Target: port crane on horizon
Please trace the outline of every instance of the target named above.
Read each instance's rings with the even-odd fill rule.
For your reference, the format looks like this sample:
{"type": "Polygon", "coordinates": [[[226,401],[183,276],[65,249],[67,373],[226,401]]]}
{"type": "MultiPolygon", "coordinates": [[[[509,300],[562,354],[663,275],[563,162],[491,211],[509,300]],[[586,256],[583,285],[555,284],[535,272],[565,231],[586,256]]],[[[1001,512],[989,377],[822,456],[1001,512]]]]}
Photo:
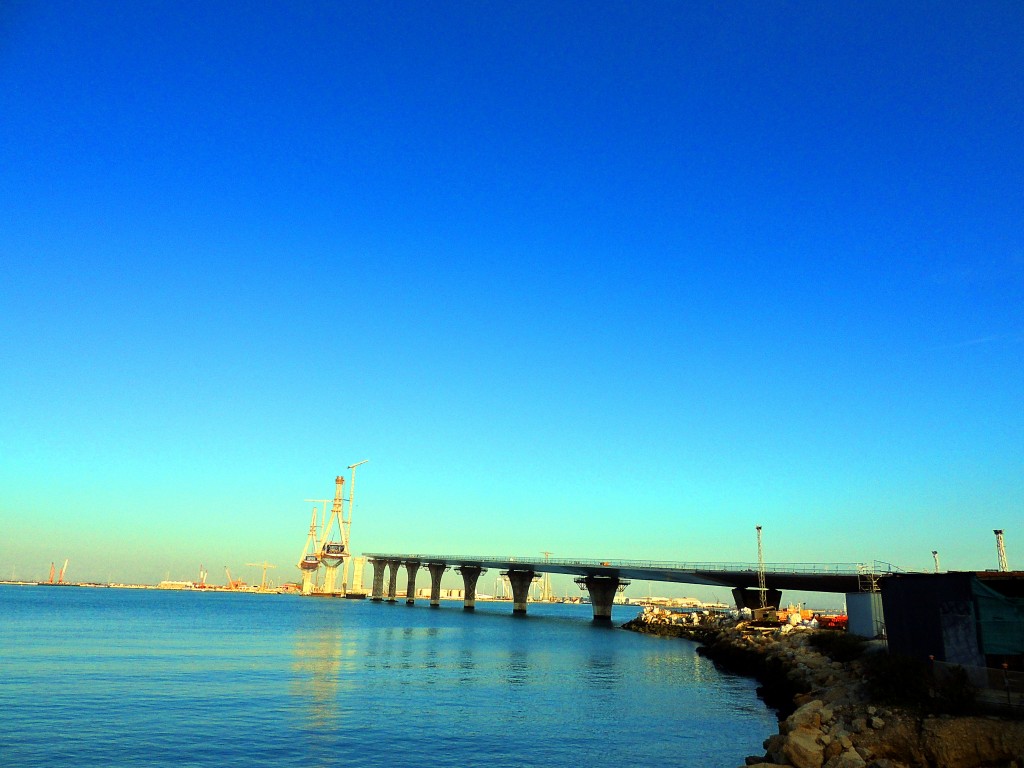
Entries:
{"type": "MultiPolygon", "coordinates": [[[[66,559],[59,573],[56,583],[59,584],[63,584],[65,573],[70,559],[66,559]]],[[[56,575],[55,562],[51,562],[49,577],[49,583],[52,584],[56,582],[54,580],[56,575]]]]}
{"type": "Polygon", "coordinates": [[[246,585],[244,581],[240,579],[236,580],[233,579],[230,573],[229,567],[225,564],[225,570],[227,577],[227,589],[232,590],[237,590],[244,589],[246,585]]]}
{"type": "Polygon", "coordinates": [[[265,561],[262,563],[247,563],[247,566],[252,567],[262,567],[262,576],[259,591],[262,592],[266,590],[266,577],[268,568],[274,568],[278,567],[265,561]]]}

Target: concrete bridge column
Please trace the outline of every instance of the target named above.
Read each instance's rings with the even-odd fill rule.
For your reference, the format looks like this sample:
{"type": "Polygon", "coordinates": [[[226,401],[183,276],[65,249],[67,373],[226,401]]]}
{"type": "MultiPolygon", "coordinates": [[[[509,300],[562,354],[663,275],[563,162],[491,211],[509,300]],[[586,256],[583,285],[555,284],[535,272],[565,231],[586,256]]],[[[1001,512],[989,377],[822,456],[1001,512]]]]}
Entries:
{"type": "Polygon", "coordinates": [[[525,615],[527,611],[527,606],[529,590],[532,581],[536,574],[533,570],[511,570],[503,574],[508,577],[512,589],[513,597],[513,615],[525,615]]]}
{"type": "Polygon", "coordinates": [[[406,605],[415,605],[416,580],[416,575],[421,563],[418,561],[406,561],[405,565],[408,577],[406,595],[406,605]]]}
{"type": "Polygon", "coordinates": [[[454,569],[462,575],[464,582],[464,610],[469,611],[475,610],[476,587],[478,578],[486,570],[479,566],[467,565],[463,565],[454,569]]]}
{"type": "Polygon", "coordinates": [[[430,606],[435,608],[440,606],[440,599],[441,581],[443,573],[448,569],[445,563],[428,563],[427,567],[431,577],[431,583],[430,606]]]}
{"type": "Polygon", "coordinates": [[[593,621],[599,623],[611,623],[612,608],[615,595],[622,586],[628,585],[629,581],[621,580],[616,576],[591,575],[576,579],[576,583],[585,586],[588,591],[593,609],[593,621]]]}
{"type": "Polygon", "coordinates": [[[374,559],[370,561],[373,568],[373,580],[371,596],[371,601],[380,602],[383,598],[383,591],[384,573],[387,561],[380,559],[374,559]]]}
{"type": "Polygon", "coordinates": [[[387,600],[390,604],[396,602],[397,588],[397,582],[398,570],[401,564],[401,560],[387,560],[389,568],[389,578],[387,600]]]}
{"type": "MultiPolygon", "coordinates": [[[[753,610],[761,608],[761,593],[759,589],[753,588],[744,588],[738,587],[731,590],[737,608],[741,610],[747,608],[753,610]]],[[[765,594],[767,608],[778,609],[781,603],[782,590],[768,589],[765,594]]]]}

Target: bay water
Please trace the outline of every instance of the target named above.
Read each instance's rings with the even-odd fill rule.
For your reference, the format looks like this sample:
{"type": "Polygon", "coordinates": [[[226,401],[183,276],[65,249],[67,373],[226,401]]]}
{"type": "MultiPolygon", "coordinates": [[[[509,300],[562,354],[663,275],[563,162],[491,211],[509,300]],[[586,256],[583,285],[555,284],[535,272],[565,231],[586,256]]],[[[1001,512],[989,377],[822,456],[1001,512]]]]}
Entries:
{"type": "Polygon", "coordinates": [[[615,606],[613,628],[593,626],[590,605],[530,604],[528,617],[512,617],[509,602],[478,603],[476,612],[465,612],[457,601],[432,609],[421,600],[415,606],[287,595],[0,585],[0,767],[25,768],[66,764],[84,768],[115,766],[439,766],[583,766],[598,768],[632,765],[735,767],[749,754],[762,754],[761,741],[777,728],[774,714],[756,697],[754,681],[718,671],[686,641],[637,634],[614,628],[637,615],[637,607],[615,606]]]}

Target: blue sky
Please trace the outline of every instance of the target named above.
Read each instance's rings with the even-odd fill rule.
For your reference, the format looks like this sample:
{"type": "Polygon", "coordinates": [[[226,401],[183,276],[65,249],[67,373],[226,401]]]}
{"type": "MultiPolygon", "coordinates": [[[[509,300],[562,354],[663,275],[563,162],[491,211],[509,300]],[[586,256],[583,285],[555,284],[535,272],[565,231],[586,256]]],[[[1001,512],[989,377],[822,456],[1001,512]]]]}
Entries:
{"type": "Polygon", "coordinates": [[[756,557],[754,525],[763,524],[768,561],[889,561],[906,568],[930,568],[933,548],[947,568],[995,568],[994,528],[1005,528],[1011,567],[1024,532],[1024,11],[1019,3],[301,3],[13,3],[0,13],[0,576],[44,577],[51,561],[71,558],[69,577],[153,581],[269,559],[286,577],[305,540],[310,498],[332,495],[334,475],[361,459],[352,543],[357,551],[531,554],[628,559],[748,561],[756,557]]]}

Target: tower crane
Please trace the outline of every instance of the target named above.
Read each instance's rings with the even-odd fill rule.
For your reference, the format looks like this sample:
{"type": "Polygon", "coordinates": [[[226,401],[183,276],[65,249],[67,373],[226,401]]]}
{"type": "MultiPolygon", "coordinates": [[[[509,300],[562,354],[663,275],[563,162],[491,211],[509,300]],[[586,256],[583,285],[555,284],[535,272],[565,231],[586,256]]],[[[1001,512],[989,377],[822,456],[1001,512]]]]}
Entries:
{"type": "MultiPolygon", "coordinates": [[[[351,472],[351,483],[349,493],[349,503],[348,516],[347,520],[343,522],[343,540],[348,551],[351,552],[350,541],[350,537],[354,499],[356,472],[357,467],[368,462],[370,460],[363,460],[347,467],[351,472]]],[[[351,582],[349,576],[351,565],[350,561],[346,560],[344,567],[342,588],[344,594],[348,593],[351,582]]]]}
{"type": "Polygon", "coordinates": [[[265,591],[266,585],[266,576],[268,568],[274,568],[278,567],[265,561],[262,563],[247,563],[247,566],[254,567],[262,567],[262,576],[259,591],[261,592],[265,591]]]}

